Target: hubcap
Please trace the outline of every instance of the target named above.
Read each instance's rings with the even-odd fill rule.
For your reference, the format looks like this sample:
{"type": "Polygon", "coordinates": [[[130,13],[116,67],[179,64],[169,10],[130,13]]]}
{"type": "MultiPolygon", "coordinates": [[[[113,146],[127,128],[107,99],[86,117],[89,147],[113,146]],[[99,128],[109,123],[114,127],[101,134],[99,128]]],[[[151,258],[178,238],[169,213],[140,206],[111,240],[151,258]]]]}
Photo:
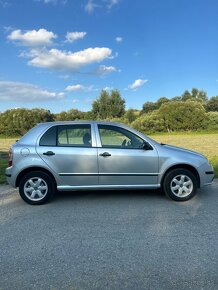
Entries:
{"type": "Polygon", "coordinates": [[[41,178],[37,177],[32,177],[25,183],[24,188],[24,193],[28,199],[34,201],[38,201],[44,198],[46,195],[48,191],[48,186],[46,182],[41,178]]]}
{"type": "Polygon", "coordinates": [[[178,175],[172,179],[170,186],[172,192],[175,196],[180,197],[185,197],[191,194],[193,190],[193,183],[191,179],[191,178],[186,175],[178,175]]]}

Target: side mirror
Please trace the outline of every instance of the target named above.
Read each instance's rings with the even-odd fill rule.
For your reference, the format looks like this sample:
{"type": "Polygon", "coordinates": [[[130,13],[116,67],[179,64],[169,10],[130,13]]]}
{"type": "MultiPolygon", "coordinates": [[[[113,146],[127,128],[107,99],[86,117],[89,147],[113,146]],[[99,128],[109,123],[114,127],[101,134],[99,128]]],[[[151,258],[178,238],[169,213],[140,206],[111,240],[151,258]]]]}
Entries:
{"type": "Polygon", "coordinates": [[[142,148],[144,150],[153,150],[153,148],[150,144],[145,141],[144,142],[142,148]]]}

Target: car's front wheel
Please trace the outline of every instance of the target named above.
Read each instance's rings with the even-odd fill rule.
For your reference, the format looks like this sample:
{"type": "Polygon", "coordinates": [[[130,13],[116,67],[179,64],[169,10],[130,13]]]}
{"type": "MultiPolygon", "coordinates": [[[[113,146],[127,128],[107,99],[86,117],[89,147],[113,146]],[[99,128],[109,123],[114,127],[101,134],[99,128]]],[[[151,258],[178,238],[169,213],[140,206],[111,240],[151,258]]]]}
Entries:
{"type": "Polygon", "coordinates": [[[197,181],[195,175],[190,171],[186,169],[174,169],[167,173],[165,177],[163,184],[163,189],[166,195],[170,198],[177,201],[185,201],[190,199],[196,194],[197,186],[197,181]]]}
{"type": "Polygon", "coordinates": [[[54,196],[55,190],[54,183],[51,177],[47,174],[43,172],[39,171],[34,171],[36,172],[31,172],[23,176],[19,185],[19,192],[22,199],[26,202],[33,205],[40,205],[45,203],[49,201],[54,196]]]}

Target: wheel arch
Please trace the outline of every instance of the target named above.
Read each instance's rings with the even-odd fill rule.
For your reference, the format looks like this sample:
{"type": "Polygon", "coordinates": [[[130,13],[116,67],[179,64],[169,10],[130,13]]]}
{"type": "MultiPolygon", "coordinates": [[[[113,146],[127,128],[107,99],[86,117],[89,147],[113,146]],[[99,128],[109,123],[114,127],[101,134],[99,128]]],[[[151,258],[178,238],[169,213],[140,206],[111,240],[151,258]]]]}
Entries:
{"type": "Polygon", "coordinates": [[[176,165],[169,167],[164,173],[161,179],[160,185],[161,183],[161,188],[163,187],[163,183],[165,178],[168,173],[174,169],[186,169],[192,172],[196,178],[197,182],[197,186],[199,189],[200,185],[200,176],[196,168],[188,164],[176,164],[176,165]]]}
{"type": "Polygon", "coordinates": [[[40,171],[45,173],[49,175],[52,179],[54,183],[55,187],[57,187],[57,183],[55,178],[53,174],[48,170],[42,167],[38,167],[34,166],[36,167],[29,167],[21,171],[18,175],[16,179],[16,187],[18,187],[22,178],[28,173],[36,171],[40,171]]]}

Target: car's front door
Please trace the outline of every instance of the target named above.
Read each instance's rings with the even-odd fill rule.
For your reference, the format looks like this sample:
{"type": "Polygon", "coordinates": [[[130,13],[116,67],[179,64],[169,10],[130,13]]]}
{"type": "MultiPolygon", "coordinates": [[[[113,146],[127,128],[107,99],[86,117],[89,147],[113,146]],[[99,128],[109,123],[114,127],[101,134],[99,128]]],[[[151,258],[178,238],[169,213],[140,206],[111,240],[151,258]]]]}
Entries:
{"type": "Polygon", "coordinates": [[[99,141],[101,146],[98,150],[99,178],[99,185],[120,186],[140,186],[153,187],[157,185],[158,175],[158,157],[156,149],[152,147],[143,150],[144,140],[130,131],[118,126],[98,124],[97,129],[99,141]]]}
{"type": "Polygon", "coordinates": [[[98,174],[97,153],[97,149],[95,146],[95,138],[90,124],[75,124],[71,125],[60,125],[52,127],[43,135],[39,141],[39,146],[37,146],[37,152],[51,170],[58,174],[62,183],[58,186],[79,186],[98,185],[98,174]]]}

